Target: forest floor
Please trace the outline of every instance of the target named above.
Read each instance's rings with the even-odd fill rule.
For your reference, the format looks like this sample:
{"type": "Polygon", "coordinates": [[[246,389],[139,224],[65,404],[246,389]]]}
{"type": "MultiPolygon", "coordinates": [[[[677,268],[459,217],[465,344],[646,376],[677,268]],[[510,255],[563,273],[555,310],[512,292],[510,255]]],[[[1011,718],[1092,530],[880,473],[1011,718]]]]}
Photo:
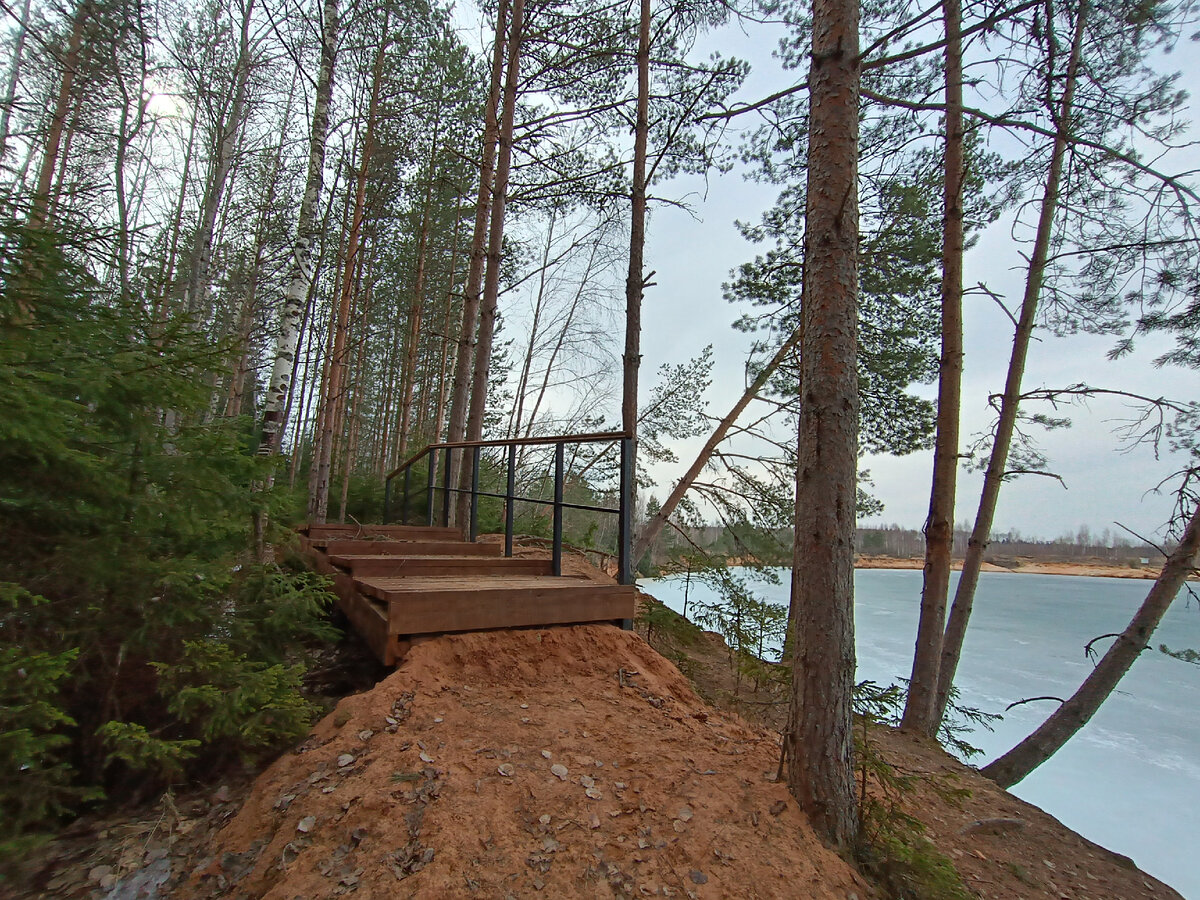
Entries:
{"type": "MultiPolygon", "coordinates": [[[[814,900],[864,900],[898,895],[868,881],[819,841],[777,775],[785,687],[736,681],[720,636],[693,631],[644,637],[609,626],[580,626],[443,636],[417,642],[401,665],[372,687],[342,698],[302,742],[260,772],[231,775],[223,785],[180,789],[152,807],[81,818],[29,862],[26,882],[7,886],[8,895],[81,898],[319,898],[339,896],[443,898],[573,897],[810,898],[814,900]]],[[[981,898],[1179,898],[1178,894],[1121,857],[1084,839],[1042,811],[1006,793],[932,744],[876,727],[869,740],[909,785],[898,802],[924,826],[925,837],[952,862],[970,893],[981,898]]],[[[897,878],[885,865],[875,876],[897,878]]]]}

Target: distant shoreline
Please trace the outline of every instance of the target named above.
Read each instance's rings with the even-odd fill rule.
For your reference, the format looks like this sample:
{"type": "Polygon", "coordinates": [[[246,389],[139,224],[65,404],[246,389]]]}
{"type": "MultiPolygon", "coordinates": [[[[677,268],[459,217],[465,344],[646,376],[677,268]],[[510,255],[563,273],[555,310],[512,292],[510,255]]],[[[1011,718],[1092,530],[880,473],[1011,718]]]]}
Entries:
{"type": "MultiPolygon", "coordinates": [[[[1103,577],[1144,580],[1152,580],[1158,577],[1160,567],[1149,565],[1139,568],[1095,562],[1049,562],[1022,559],[1013,561],[1015,565],[1003,566],[984,562],[982,571],[1015,574],[1040,574],[1103,577]]],[[[855,569],[919,570],[923,568],[924,560],[918,557],[902,558],[879,556],[859,556],[855,562],[855,569]]],[[[955,560],[951,567],[956,571],[961,570],[961,560],[955,560]]]]}

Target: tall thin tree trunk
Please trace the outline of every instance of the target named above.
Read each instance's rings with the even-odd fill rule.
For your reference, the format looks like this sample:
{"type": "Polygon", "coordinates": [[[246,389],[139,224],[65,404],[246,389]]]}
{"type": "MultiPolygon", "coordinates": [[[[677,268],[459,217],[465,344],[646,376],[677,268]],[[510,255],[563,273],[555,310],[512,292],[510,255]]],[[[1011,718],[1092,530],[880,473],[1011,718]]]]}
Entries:
{"type": "MultiPolygon", "coordinates": [[[[498,300],[507,188],[511,166],[516,101],[519,82],[520,57],[524,24],[524,0],[513,0],[505,77],[504,98],[499,137],[496,169],[492,197],[484,290],[479,311],[479,319],[466,434],[466,440],[481,440],[491,363],[492,344],[498,300]]],[[[457,522],[463,520],[469,498],[466,493],[459,493],[457,522]]],[[[460,492],[468,489],[469,470],[463,465],[459,478],[460,492]]]]}
{"type": "Polygon", "coordinates": [[[1075,693],[1053,713],[1032,733],[1011,750],[981,769],[981,773],[1005,788],[1015,785],[1048,759],[1087,723],[1111,693],[1142,652],[1150,647],[1150,639],[1193,568],[1200,545],[1200,505],[1192,513],[1178,546],[1171,554],[1138,611],[1075,693]]]}
{"type": "MultiPolygon", "coordinates": [[[[309,520],[315,523],[324,523],[327,514],[334,435],[344,401],[343,383],[345,379],[347,330],[355,283],[354,273],[358,259],[368,174],[373,149],[374,133],[382,83],[384,57],[388,44],[386,37],[381,43],[376,55],[366,129],[360,159],[353,211],[348,239],[341,294],[334,326],[327,395],[325,405],[328,409],[320,435],[315,462],[316,480],[309,498],[309,520]]],[[[385,14],[383,34],[387,35],[389,19],[385,14]]]]}
{"type": "Polygon", "coordinates": [[[171,233],[169,248],[160,271],[158,288],[152,319],[160,335],[165,326],[168,316],[168,299],[172,294],[172,283],[174,279],[179,240],[182,229],[182,221],[190,180],[190,176],[194,155],[200,104],[196,102],[193,106],[178,195],[173,217],[170,225],[171,233]]]}
{"type": "Polygon", "coordinates": [[[408,319],[409,330],[404,365],[402,370],[401,419],[398,440],[398,456],[403,458],[407,450],[412,422],[412,408],[424,303],[425,281],[434,180],[436,176],[436,162],[438,154],[438,133],[440,124],[441,100],[439,96],[438,115],[434,122],[425,195],[418,244],[413,293],[408,319]]]}
{"type": "Polygon", "coordinates": [[[961,0],[945,0],[943,7],[947,47],[945,52],[946,142],[944,169],[943,269],[941,291],[941,351],[934,460],[929,511],[925,525],[925,557],[920,615],[908,695],[901,727],[933,736],[937,732],[936,699],[950,578],[958,460],[963,355],[962,312],[964,232],[963,205],[964,143],[962,80],[961,0]]]}
{"type": "Polygon", "coordinates": [[[36,230],[45,226],[48,220],[54,175],[59,166],[63,137],[71,108],[75,81],[79,72],[81,52],[85,27],[92,10],[92,0],[81,0],[76,9],[66,51],[62,60],[62,73],[51,118],[28,223],[36,230]]]}
{"type": "Polygon", "coordinates": [[[556,210],[552,209],[546,232],[543,256],[539,274],[538,290],[535,296],[533,316],[529,327],[528,342],[515,394],[515,402],[509,419],[508,437],[517,437],[520,433],[533,356],[535,352],[543,309],[546,299],[546,289],[550,254],[552,247],[556,217],[556,210]]]}
{"type": "Polygon", "coordinates": [[[641,309],[645,284],[644,271],[647,153],[649,122],[649,64],[651,9],[651,0],[641,0],[638,45],[636,60],[637,90],[631,196],[630,245],[626,287],[625,349],[623,359],[622,406],[622,430],[634,438],[635,454],[638,411],[638,377],[641,358],[640,347],[641,309]]]}
{"type": "Polygon", "coordinates": [[[31,0],[24,0],[18,23],[18,27],[13,43],[12,54],[4,97],[0,101],[0,162],[6,156],[7,152],[12,110],[16,103],[17,89],[19,85],[21,64],[23,60],[23,53],[27,37],[31,0]]]}
{"type": "Polygon", "coordinates": [[[1089,7],[1089,0],[1081,0],[1077,13],[1075,29],[1062,97],[1057,116],[1057,126],[1033,250],[1030,260],[1021,311],[1017,326],[993,445],[985,475],[979,506],[945,633],[939,670],[936,706],[933,724],[934,729],[945,715],[974,599],[985,550],[988,545],[999,493],[1007,470],[1008,457],[1017,419],[1023,375],[1036,317],[1052,237],[1063,166],[1070,135],[1073,99],[1077,81],[1089,7]]]}
{"type": "Polygon", "coordinates": [[[295,374],[296,353],[300,336],[301,322],[314,276],[314,248],[318,234],[317,212],[323,181],[323,174],[339,25],[337,0],[325,0],[321,44],[321,62],[316,89],[310,133],[308,167],[305,190],[301,204],[284,302],[282,306],[273,367],[264,402],[261,439],[258,452],[263,455],[278,455],[286,424],[285,403],[290,393],[295,374]]]}
{"type": "Polygon", "coordinates": [[[493,195],[494,168],[499,132],[498,107],[500,102],[509,8],[509,0],[499,0],[497,14],[489,90],[484,112],[484,125],[480,159],[480,173],[473,231],[456,357],[447,436],[447,442],[462,441],[466,431],[478,317],[486,258],[490,211],[493,195]]]}
{"type": "Polygon", "coordinates": [[[805,243],[805,285],[802,301],[801,403],[797,451],[797,488],[792,593],[792,619],[795,636],[791,701],[786,739],[788,786],[816,830],[838,847],[852,847],[857,831],[852,755],[852,695],[855,665],[853,606],[853,579],[859,406],[857,364],[858,230],[857,176],[859,83],[858,48],[859,0],[816,0],[813,7],[805,243]]]}
{"type": "Polygon", "coordinates": [[[218,124],[209,176],[201,206],[201,212],[190,256],[190,267],[183,305],[186,313],[195,317],[204,310],[209,285],[216,221],[240,139],[248,90],[251,52],[250,39],[251,18],[255,0],[247,0],[241,25],[232,98],[227,118],[218,124]]]}

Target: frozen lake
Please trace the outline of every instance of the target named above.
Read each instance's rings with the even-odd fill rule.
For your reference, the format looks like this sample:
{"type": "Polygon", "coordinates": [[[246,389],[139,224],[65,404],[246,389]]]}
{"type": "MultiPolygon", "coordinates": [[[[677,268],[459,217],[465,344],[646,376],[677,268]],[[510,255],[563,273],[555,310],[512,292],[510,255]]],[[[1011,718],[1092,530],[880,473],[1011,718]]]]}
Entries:
{"type": "MultiPolygon", "coordinates": [[[[1200,828],[1200,718],[1196,714],[1200,667],[1170,658],[1154,650],[1143,655],[1089,724],[1052,758],[1012,790],[1092,840],[1123,854],[1191,899],[1200,900],[1200,857],[1189,847],[1200,828]]],[[[1067,576],[983,573],[957,679],[962,704],[1001,714],[1009,703],[1031,696],[1070,696],[1093,665],[1084,657],[1083,646],[1097,635],[1122,631],[1150,587],[1151,581],[1067,576]]],[[[858,677],[884,684],[909,677],[918,616],[921,578],[920,571],[860,570],[855,573],[858,677]]],[[[1035,728],[1052,710],[1053,703],[1031,703],[1009,711],[991,733],[977,730],[967,741],[985,750],[978,766],[1001,754],[1035,728]]],[[[1153,645],[1200,649],[1200,607],[1183,592],[1153,637],[1153,645]]],[[[643,581],[643,588],[678,612],[683,608],[683,578],[643,581]]],[[[782,585],[755,584],[759,598],[786,605],[789,589],[785,570],[782,585]]],[[[690,600],[713,598],[710,589],[691,583],[690,600]]],[[[1110,643],[1104,639],[1096,644],[1101,655],[1110,643]]]]}

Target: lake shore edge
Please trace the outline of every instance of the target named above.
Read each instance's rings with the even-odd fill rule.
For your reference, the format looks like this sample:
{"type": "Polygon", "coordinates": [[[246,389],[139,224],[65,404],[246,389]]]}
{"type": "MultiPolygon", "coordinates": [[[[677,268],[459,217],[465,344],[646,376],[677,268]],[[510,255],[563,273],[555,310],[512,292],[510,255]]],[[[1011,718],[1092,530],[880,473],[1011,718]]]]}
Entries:
{"type": "MultiPolygon", "coordinates": [[[[1063,575],[1148,580],[1153,580],[1159,576],[1159,567],[1151,565],[1134,568],[1127,566],[1108,564],[1101,561],[1075,562],[1053,562],[1028,559],[1015,559],[1003,565],[987,562],[983,564],[982,571],[1015,574],[1063,575]]],[[[922,570],[925,560],[920,557],[863,556],[855,559],[855,569],[922,570]]],[[[962,560],[955,560],[952,564],[953,571],[961,571],[962,560]]]]}

